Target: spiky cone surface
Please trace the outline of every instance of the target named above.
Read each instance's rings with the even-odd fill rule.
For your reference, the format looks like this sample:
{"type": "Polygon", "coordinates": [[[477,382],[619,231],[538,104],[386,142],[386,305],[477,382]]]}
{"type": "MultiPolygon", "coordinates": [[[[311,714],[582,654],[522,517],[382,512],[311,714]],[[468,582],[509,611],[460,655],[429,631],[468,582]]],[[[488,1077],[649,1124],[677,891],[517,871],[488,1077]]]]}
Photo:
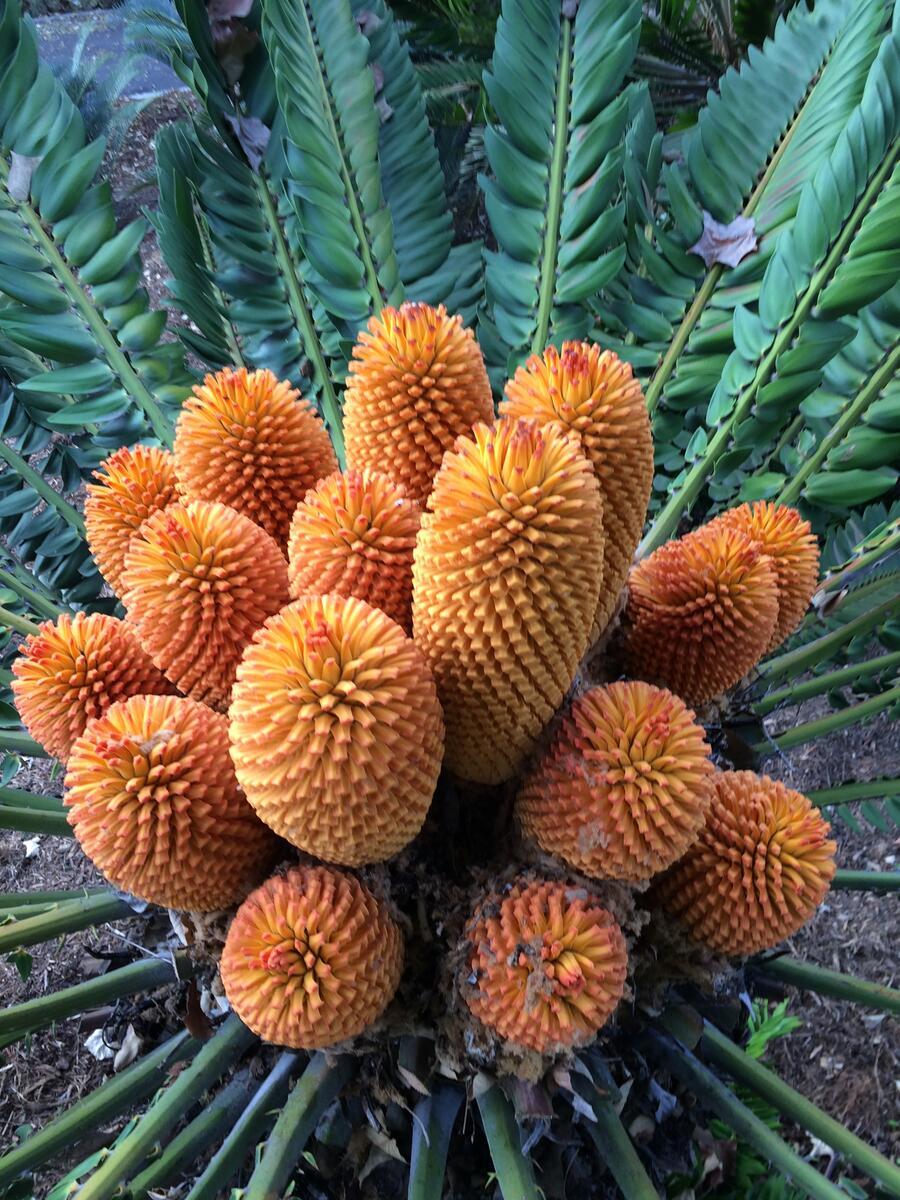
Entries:
{"type": "Polygon", "coordinates": [[[373,468],[404,485],[411,498],[424,504],[445,451],[452,447],[458,435],[467,434],[475,423],[493,420],[492,394],[481,352],[471,330],[463,327],[461,317],[448,315],[445,308],[407,302],[398,309],[387,307],[368,322],[368,330],[361,332],[351,360],[344,402],[344,432],[348,466],[353,469],[373,468]]]}
{"type": "Polygon", "coordinates": [[[667,543],[636,565],[629,576],[629,593],[624,622],[626,674],[662,683],[692,705],[702,704],[734,685],[757,663],[769,646],[778,616],[778,587],[774,565],[758,544],[739,531],[710,522],[679,540],[667,543]]]}
{"type": "Polygon", "coordinates": [[[94,720],[73,746],[65,779],[64,801],[69,821],[84,852],[111,884],[144,900],[171,908],[201,912],[218,910],[241,900],[270,867],[278,840],[258,819],[240,790],[229,755],[226,717],[193,700],[181,697],[136,696],[113,705],[104,716],[94,720]]]}
{"type": "Polygon", "coordinates": [[[409,633],[411,628],[412,559],[421,517],[421,507],[407,497],[404,487],[378,472],[367,470],[336,473],[321,481],[298,506],[292,519],[288,550],[291,596],[332,593],[360,598],[387,614],[409,633]]]}
{"type": "Polygon", "coordinates": [[[226,369],[207,376],[184,403],[177,424],[174,451],[180,490],[186,498],[220,502],[244,514],[271,535],[282,547],[286,545],[293,511],[309,489],[339,467],[325,425],[310,403],[286,382],[279,381],[271,370],[226,369]]]}
{"type": "Polygon", "coordinates": [[[606,628],[625,583],[645,522],[653,475],[654,457],[650,422],[643,393],[628,363],[588,342],[564,341],[561,351],[551,344],[541,356],[532,355],[507,384],[500,414],[535,419],[542,422],[557,421],[577,432],[598,479],[603,505],[605,539],[603,576],[592,635],[596,638],[606,628]]]}
{"type": "Polygon", "coordinates": [[[227,997],[240,1019],[264,1041],[298,1049],[325,1048],[360,1034],[379,1017],[392,999],[402,975],[404,952],[402,933],[385,905],[352,875],[326,867],[302,866],[268,880],[242,903],[229,930],[221,962],[221,975],[227,997]]]}
{"type": "Polygon", "coordinates": [[[805,796],[766,776],[744,771],[716,773],[712,807],[698,842],[654,887],[655,896],[687,929],[692,938],[718,952],[733,956],[750,955],[775,946],[803,926],[823,901],[835,871],[836,844],[828,838],[830,826],[805,796]]]}
{"type": "Polygon", "coordinates": [[[261,819],[292,844],[326,861],[352,866],[381,861],[400,851],[419,831],[428,811],[440,769],[443,746],[443,723],[434,682],[422,652],[394,621],[362,600],[333,595],[302,597],[269,620],[247,650],[239,668],[230,711],[232,754],[239,780],[261,819]]]}
{"type": "Polygon", "coordinates": [[[471,438],[461,438],[445,459],[423,518],[413,564],[413,633],[433,670],[446,721],[446,764],[463,779],[495,785],[515,775],[569,688],[588,643],[602,572],[604,540],[599,486],[577,436],[557,426],[502,417],[495,426],[477,425],[471,438]]]}
{"type": "Polygon", "coordinates": [[[777,621],[767,650],[772,650],[793,632],[804,616],[817,586],[819,574],[819,547],[810,525],[794,508],[765,501],[760,501],[727,510],[714,520],[716,524],[742,532],[758,545],[772,560],[776,575],[779,607],[777,621]]]}
{"type": "Polygon", "coordinates": [[[627,969],[625,940],[613,916],[582,890],[556,882],[515,882],[506,895],[490,894],[481,901],[465,933],[471,948],[468,979],[462,991],[471,1013],[503,1039],[544,1054],[587,1045],[609,1019],[623,995],[627,969]]]}
{"type": "Polygon", "coordinates": [[[88,545],[100,572],[118,597],[122,594],[121,578],[128,548],[132,537],[148,517],[178,499],[174,456],[166,450],[139,444],[131,448],[120,448],[105,460],[94,474],[95,482],[87,484],[84,515],[88,545]]]}
{"type": "Polygon", "coordinates": [[[713,769],[704,731],[685,704],[673,693],[636,680],[595,687],[578,698],[561,724],[551,746],[518,795],[515,810],[524,832],[534,838],[542,849],[558,856],[587,876],[635,882],[647,879],[671,865],[697,840],[711,803],[713,769]]]}
{"type": "Polygon", "coordinates": [[[139,694],[165,694],[175,690],[138,642],[132,627],[110,615],[78,613],[61,615],[56,622],[44,622],[37,633],[26,638],[13,665],[12,689],[20,718],[31,736],[52,756],[65,762],[73,745],[91,720],[103,714],[114,702],[139,694]]]}
{"type": "Polygon", "coordinates": [[[123,575],[124,597],[128,618],[155,663],[182,692],[221,710],[227,707],[239,659],[256,630],[289,600],[286,560],[275,541],[248,518],[222,504],[197,500],[174,505],[148,519],[131,543],[123,575]]]}

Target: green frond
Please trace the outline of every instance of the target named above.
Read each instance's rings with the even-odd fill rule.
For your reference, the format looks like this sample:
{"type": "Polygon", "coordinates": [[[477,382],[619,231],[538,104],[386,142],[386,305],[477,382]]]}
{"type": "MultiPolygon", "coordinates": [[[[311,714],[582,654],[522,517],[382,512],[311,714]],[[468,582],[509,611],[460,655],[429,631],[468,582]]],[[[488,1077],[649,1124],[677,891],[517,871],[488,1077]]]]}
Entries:
{"type": "Polygon", "coordinates": [[[383,83],[378,100],[388,107],[379,112],[378,155],[384,199],[390,211],[397,266],[405,295],[412,300],[436,304],[444,302],[446,293],[428,289],[428,281],[444,278],[446,287],[451,282],[439,273],[446,263],[452,240],[452,220],[446,198],[444,177],[428,120],[418,72],[414,69],[408,49],[384,0],[351,0],[354,16],[364,11],[375,16],[367,37],[369,45],[369,64],[383,83]]]}
{"type": "Polygon", "coordinates": [[[90,1009],[142,991],[149,991],[174,979],[189,979],[194,970],[185,955],[176,960],[174,957],[150,957],[141,959],[96,978],[62,989],[49,997],[45,996],[6,1008],[0,1015],[0,1038],[8,1038],[11,1034],[19,1038],[90,1009]]]}
{"type": "Polygon", "coordinates": [[[47,68],[38,66],[33,30],[21,20],[17,4],[6,4],[0,27],[0,77],[4,98],[0,106],[0,184],[0,288],[10,300],[0,311],[0,332],[26,354],[37,355],[50,370],[33,369],[19,384],[21,390],[57,397],[56,410],[45,417],[46,426],[62,431],[128,419],[133,440],[148,429],[163,442],[171,441],[172,429],[166,406],[179,403],[188,384],[178,346],[159,342],[165,327],[165,314],[151,311],[140,280],[138,249],[147,227],[141,219],[116,232],[108,183],[94,184],[105,146],[103,139],[87,142],[82,117],[47,68]]]}
{"type": "Polygon", "coordinates": [[[120,1186],[131,1178],[134,1171],[152,1150],[181,1120],[185,1111],[228,1071],[231,1066],[255,1043],[255,1036],[232,1014],[203,1045],[193,1060],[164,1091],[153,1105],[138,1119],[133,1128],[116,1146],[82,1185],[78,1194],[85,1200],[110,1200],[120,1186]]]}
{"type": "Polygon", "coordinates": [[[708,1021],[704,1021],[700,1048],[706,1058],[752,1092],[775,1107],[777,1111],[820,1139],[886,1188],[900,1191],[900,1169],[835,1120],[822,1111],[766,1067],[755,1061],[708,1021]]]}
{"type": "MultiPolygon", "coordinates": [[[[816,384],[817,374],[806,369],[806,345],[817,342],[815,307],[852,246],[865,218],[889,186],[898,153],[900,118],[900,17],[895,9],[892,29],[883,40],[867,76],[863,95],[826,158],[802,188],[793,224],[781,231],[767,264],[753,308],[738,301],[733,329],[735,347],[727,357],[706,412],[706,436],[693,461],[687,454],[687,463],[643,543],[644,551],[652,549],[669,536],[685,511],[689,509],[710,477],[722,478],[735,467],[726,453],[741,441],[754,443],[772,435],[771,425],[760,412],[768,402],[779,408],[776,427],[781,423],[785,393],[797,405],[816,384]]],[[[828,357],[840,349],[839,338],[828,357]]],[[[819,355],[817,367],[826,365],[819,355]]]]}
{"type": "Polygon", "coordinates": [[[187,316],[197,329],[182,326],[177,330],[181,340],[207,364],[218,367],[243,365],[239,332],[233,321],[228,298],[217,282],[218,271],[210,230],[199,204],[201,178],[197,169],[199,153],[187,123],[176,123],[161,130],[155,143],[160,206],[153,220],[162,254],[173,275],[170,287],[171,303],[187,316]]]}
{"type": "Polygon", "coordinates": [[[378,160],[379,128],[372,73],[367,68],[370,47],[355,24],[349,0],[305,0],[298,5],[281,0],[264,0],[263,28],[284,120],[284,151],[291,182],[291,198],[297,215],[304,255],[310,266],[306,282],[334,323],[350,337],[385,303],[398,303],[402,295],[390,212],[385,203],[378,160]]]}
{"type": "Polygon", "coordinates": [[[622,174],[624,133],[628,116],[628,92],[618,93],[636,51],[641,11],[636,0],[582,0],[572,20],[554,0],[533,0],[503,5],[491,67],[484,84],[497,118],[484,135],[490,174],[481,178],[487,211],[499,248],[485,253],[486,308],[480,323],[489,365],[498,381],[531,352],[541,352],[549,340],[584,336],[593,322],[589,304],[618,273],[624,260],[623,206],[617,203],[622,174]]]}
{"type": "Polygon", "coordinates": [[[809,963],[802,962],[788,955],[779,955],[757,961],[752,968],[754,974],[763,977],[832,997],[896,1014],[900,1013],[900,989],[879,985],[809,963]]]}
{"type": "Polygon", "coordinates": [[[6,1186],[25,1172],[34,1170],[55,1159],[84,1139],[86,1133],[121,1116],[134,1106],[150,1098],[166,1081],[172,1069],[199,1050],[200,1044],[183,1030],[109,1079],[0,1158],[0,1187],[6,1186]]]}

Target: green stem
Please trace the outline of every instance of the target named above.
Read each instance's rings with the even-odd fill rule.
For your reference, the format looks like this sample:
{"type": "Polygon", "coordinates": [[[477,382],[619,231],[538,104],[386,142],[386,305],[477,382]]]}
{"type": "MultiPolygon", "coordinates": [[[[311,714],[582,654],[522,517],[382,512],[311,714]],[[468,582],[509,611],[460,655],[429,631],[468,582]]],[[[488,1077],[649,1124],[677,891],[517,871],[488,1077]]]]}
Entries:
{"type": "Polygon", "coordinates": [[[0,894],[0,919],[4,914],[5,910],[11,906],[44,905],[74,899],[85,898],[91,895],[107,893],[108,889],[103,887],[84,887],[76,889],[53,890],[30,892],[26,891],[5,893],[0,894]]]}
{"type": "Polygon", "coordinates": [[[83,538],[85,535],[85,524],[79,512],[71,505],[36,471],[32,468],[24,457],[20,455],[0,438],[0,456],[22,480],[32,488],[45,502],[56,510],[67,524],[74,528],[83,538]]]}
{"type": "Polygon", "coordinates": [[[217,1144],[232,1127],[253,1096],[254,1088],[250,1072],[244,1068],[211,1100],[206,1103],[197,1117],[178,1133],[159,1155],[125,1186],[123,1194],[136,1200],[142,1200],[154,1193],[164,1189],[188,1166],[192,1166],[202,1158],[211,1145],[217,1144]]]}
{"type": "Polygon", "coordinates": [[[78,1194],[79,1200],[110,1200],[120,1185],[130,1178],[132,1171],[184,1116],[185,1111],[207,1091],[255,1041],[255,1037],[233,1013],[204,1045],[190,1066],[186,1068],[143,1115],[129,1135],[116,1145],[104,1162],[82,1186],[78,1194]]]}
{"type": "Polygon", "coordinates": [[[894,778],[850,783],[831,788],[815,789],[806,792],[807,797],[819,807],[826,807],[868,799],[880,799],[900,794],[900,779],[894,778]]]}
{"type": "Polygon", "coordinates": [[[564,188],[564,175],[569,132],[569,111],[572,63],[572,21],[563,16],[561,32],[562,38],[558,65],[553,145],[548,186],[547,210],[541,261],[541,276],[535,332],[531,344],[531,352],[541,354],[545,350],[549,332],[557,274],[557,260],[559,240],[559,229],[564,188]]]}
{"type": "Polygon", "coordinates": [[[53,1159],[103,1125],[118,1119],[121,1115],[153,1094],[165,1081],[174,1066],[195,1052],[199,1044],[182,1031],[165,1043],[106,1081],[17,1147],[0,1159],[0,1187],[4,1186],[25,1172],[32,1171],[53,1159]]]}
{"type": "Polygon", "coordinates": [[[432,1200],[443,1195],[448,1150],[456,1117],[465,1095],[464,1090],[458,1083],[441,1078],[433,1086],[429,1094],[420,1098],[415,1105],[410,1154],[407,1200],[432,1200]]]}
{"type": "Polygon", "coordinates": [[[753,963],[752,970],[754,975],[770,979],[839,999],[893,1013],[900,1014],[900,989],[877,984],[786,956],[780,956],[753,963]]]}
{"type": "Polygon", "coordinates": [[[900,684],[885,692],[860,703],[832,713],[822,718],[795,726],[777,737],[763,740],[755,744],[754,749],[762,754],[775,748],[784,751],[806,743],[869,718],[900,700],[900,684]]]}
{"type": "Polygon", "coordinates": [[[0,626],[5,626],[15,631],[27,636],[39,632],[39,626],[35,622],[14,613],[4,607],[0,607],[0,626]]]}
{"type": "Polygon", "coordinates": [[[701,1047],[707,1059],[775,1107],[780,1113],[801,1126],[894,1193],[900,1196],[900,1169],[838,1122],[822,1111],[770,1070],[749,1056],[707,1020],[704,1025],[701,1047]]]}
{"type": "MultiPolygon", "coordinates": [[[[724,270],[723,266],[716,264],[708,272],[695,298],[680,324],[668,349],[655,373],[646,391],[646,399],[649,411],[653,413],[682,351],[686,345],[695,326],[717,286],[724,270]]],[[[813,92],[811,87],[792,120],[790,128],[786,131],[742,212],[743,217],[750,217],[758,206],[772,177],[784,155],[813,92]]]]}
{"type": "Polygon", "coordinates": [[[51,620],[55,620],[66,610],[54,603],[37,590],[25,584],[13,573],[0,569],[0,582],[17,592],[18,595],[43,616],[51,620]]]}
{"type": "Polygon", "coordinates": [[[836,871],[831,885],[833,889],[874,892],[891,892],[900,890],[900,871],[886,871],[882,872],[874,871],[840,869],[836,871]]]}
{"type": "Polygon", "coordinates": [[[35,740],[23,733],[0,730],[0,752],[8,752],[36,758],[47,758],[52,757],[35,740]]]}
{"type": "Polygon", "coordinates": [[[478,1108],[503,1200],[538,1200],[540,1195],[530,1158],[522,1153],[519,1127],[512,1105],[498,1084],[494,1083],[476,1096],[478,1108]]]}
{"type": "Polygon", "coordinates": [[[103,351],[107,363],[118,376],[123,389],[134,399],[146,417],[155,434],[163,444],[171,448],[173,441],[173,429],[168,419],[132,365],[126,353],[111,332],[83,286],[58,249],[53,239],[46,231],[37,213],[26,203],[19,203],[18,210],[22,221],[29,229],[43,256],[103,351]]]}
{"type": "Polygon", "coordinates": [[[900,650],[845,667],[816,677],[802,683],[791,685],[769,694],[753,706],[754,712],[760,716],[765,716],[784,703],[795,705],[836,688],[842,687],[861,679],[890,670],[900,664],[900,650]]]}
{"type": "Polygon", "coordinates": [[[6,805],[16,808],[59,814],[64,814],[65,807],[61,798],[57,797],[31,793],[18,789],[6,787],[0,787],[0,805],[6,805]]]}
{"type": "Polygon", "coordinates": [[[723,421],[708,443],[706,451],[688,471],[682,484],[660,511],[638,549],[638,557],[649,554],[671,536],[684,512],[690,508],[731,439],[733,430],[750,412],[760,389],[770,378],[778,358],[791,344],[811,312],[820,293],[842,260],[859,226],[892,169],[898,150],[894,149],[879,166],[848,218],[821,266],[811,277],[789,320],[774,335],[769,349],[761,359],[751,382],[737,394],[729,417],[723,421]]]}
{"type": "Polygon", "coordinates": [[[193,971],[192,963],[186,955],[180,955],[176,958],[144,958],[101,976],[8,1008],[0,1013],[0,1035],[15,1033],[18,1037],[46,1027],[56,1022],[139,992],[148,992],[163,984],[174,980],[191,978],[193,971]]]}
{"type": "Polygon", "coordinates": [[[215,1200],[218,1196],[227,1194],[228,1188],[241,1165],[251,1154],[254,1147],[275,1119],[274,1112],[283,1102],[291,1077],[302,1060],[297,1053],[284,1051],[235,1124],[224,1138],[207,1166],[193,1185],[185,1200],[215,1200]]]}
{"type": "Polygon", "coordinates": [[[5,953],[16,949],[52,940],[62,935],[82,930],[94,925],[136,915],[128,903],[109,891],[105,891],[85,898],[63,902],[48,912],[0,926],[0,953],[5,953]]]}
{"type": "Polygon", "coordinates": [[[258,197],[271,234],[273,250],[285,284],[292,313],[300,331],[306,353],[314,365],[315,373],[321,382],[323,415],[330,432],[333,447],[341,469],[345,467],[346,457],[342,427],[342,414],[329,367],[318,336],[313,318],[305,297],[266,179],[258,175],[254,175],[258,197]]]}
{"type": "Polygon", "coordinates": [[[64,814],[46,811],[38,811],[27,808],[19,808],[7,805],[0,805],[0,828],[19,832],[64,837],[71,837],[75,835],[64,814]]]}
{"type": "Polygon", "coordinates": [[[651,1035],[665,1064],[680,1081],[691,1089],[700,1103],[720,1120],[725,1122],[780,1173],[785,1175],[815,1200],[846,1200],[846,1194],[796,1154],[784,1140],[746,1107],[727,1086],[691,1053],[682,1047],[675,1039],[652,1030],[651,1035]]]}
{"type": "Polygon", "coordinates": [[[331,1061],[321,1052],[316,1052],[292,1090],[267,1141],[261,1158],[243,1194],[243,1200],[274,1200],[281,1195],[302,1152],[323,1113],[353,1076],[357,1063],[347,1054],[331,1061]]]}
{"type": "Polygon", "coordinates": [[[783,505],[793,505],[800,495],[806,481],[818,468],[833,448],[839,444],[896,374],[900,365],[900,342],[884,358],[881,364],[826,435],[818,441],[815,451],[792,476],[790,480],[782,490],[775,503],[783,505]]]}
{"type": "Polygon", "coordinates": [[[857,617],[836,629],[805,645],[766,661],[759,669],[759,675],[769,680],[795,676],[808,670],[827,657],[835,650],[852,639],[870,631],[885,621],[896,611],[900,610],[900,597],[896,596],[888,599],[875,608],[857,617]]]}
{"type": "Polygon", "coordinates": [[[596,1118],[596,1123],[586,1122],[584,1127],[593,1142],[599,1157],[609,1170],[625,1200],[658,1200],[658,1193],[651,1181],[612,1103],[591,1086],[585,1086],[587,1081],[582,1080],[575,1084],[579,1091],[590,1104],[596,1118]]]}

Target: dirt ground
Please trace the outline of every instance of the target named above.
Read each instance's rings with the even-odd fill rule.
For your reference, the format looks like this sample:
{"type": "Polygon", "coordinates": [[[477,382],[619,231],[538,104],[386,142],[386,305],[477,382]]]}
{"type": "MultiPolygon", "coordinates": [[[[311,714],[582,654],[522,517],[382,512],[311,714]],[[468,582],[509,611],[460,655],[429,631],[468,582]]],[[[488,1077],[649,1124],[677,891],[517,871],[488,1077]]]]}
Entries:
{"type": "MultiPolygon", "coordinates": [[[[900,1020],[849,1003],[805,993],[796,998],[791,1008],[804,1020],[804,1028],[775,1043],[769,1061],[778,1072],[809,1099],[888,1155],[900,1152],[900,1020]]],[[[897,894],[878,895],[834,890],[813,921],[786,944],[790,951],[803,960],[891,987],[900,985],[900,916],[897,894]]],[[[767,760],[762,769],[799,790],[836,786],[845,781],[896,777],[900,769],[900,730],[886,713],[867,725],[849,729],[767,760]]],[[[838,866],[849,869],[895,870],[900,856],[900,838],[876,831],[856,833],[838,818],[832,822],[832,835],[838,843],[838,866]]],[[[790,724],[819,717],[829,710],[823,700],[804,705],[790,724]]],[[[776,718],[770,722],[770,732],[778,732],[785,722],[776,718]]]]}

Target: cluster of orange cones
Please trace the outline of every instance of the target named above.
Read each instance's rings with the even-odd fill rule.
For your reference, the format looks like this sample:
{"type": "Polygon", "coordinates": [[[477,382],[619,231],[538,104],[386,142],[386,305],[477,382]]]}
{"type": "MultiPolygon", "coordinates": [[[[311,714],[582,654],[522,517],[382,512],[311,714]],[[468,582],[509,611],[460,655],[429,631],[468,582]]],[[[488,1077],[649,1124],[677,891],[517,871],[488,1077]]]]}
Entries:
{"type": "MultiPolygon", "coordinates": [[[[714,770],[703,729],[691,710],[738,683],[800,621],[815,587],[819,556],[808,526],[793,509],[761,504],[731,510],[631,567],[651,494],[653,452],[646,406],[629,366],[595,346],[572,342],[530,360],[509,383],[497,420],[479,347],[459,319],[423,305],[405,305],[375,318],[356,346],[343,409],[348,468],[341,472],[325,426],[309,403],[267,371],[228,370],[207,378],[180,414],[173,453],[141,445],[112,455],[91,485],[85,516],[91,550],[127,618],[80,614],[45,625],[21,647],[14,688],[22,721],[49,752],[67,763],[64,800],[76,837],[103,875],[130,894],[174,908],[207,912],[239,903],[220,968],[234,1010],[265,1039],[295,1047],[330,1045],[361,1032],[385,1010],[402,976],[403,938],[388,901],[333,865],[300,865],[254,889],[284,853],[281,837],[324,863],[352,868],[391,858],[411,842],[424,823],[442,766],[466,781],[491,785],[518,778],[516,810],[522,833],[584,877],[654,883],[652,894],[699,940],[727,955],[754,953],[795,931],[821,902],[834,869],[827,825],[804,797],[765,777],[714,770]],[[621,632],[628,680],[591,689],[575,699],[543,754],[535,754],[541,735],[570,692],[580,663],[609,623],[627,579],[629,591],[621,632]]],[[[622,997],[627,969],[625,938],[612,917],[581,891],[525,875],[502,895],[482,898],[467,926],[470,1010],[502,1038],[539,1051],[580,1044],[593,1038],[622,997]]]]}

